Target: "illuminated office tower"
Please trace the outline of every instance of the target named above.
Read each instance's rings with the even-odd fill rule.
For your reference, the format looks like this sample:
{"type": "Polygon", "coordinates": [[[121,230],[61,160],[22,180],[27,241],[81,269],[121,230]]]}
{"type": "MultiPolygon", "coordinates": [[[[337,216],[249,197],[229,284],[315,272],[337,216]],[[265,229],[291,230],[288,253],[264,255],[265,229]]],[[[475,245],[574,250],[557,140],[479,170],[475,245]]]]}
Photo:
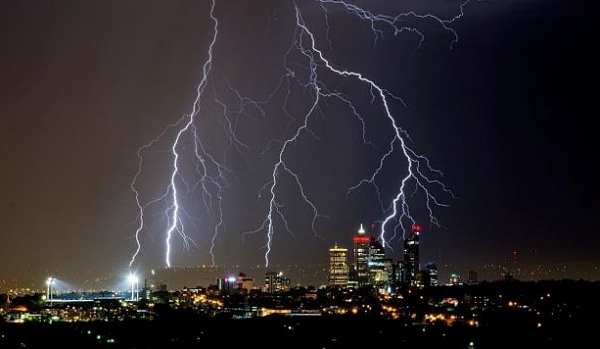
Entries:
{"type": "Polygon", "coordinates": [[[369,260],[370,238],[366,234],[366,232],[361,224],[358,234],[353,236],[354,248],[353,252],[354,258],[354,268],[355,268],[358,287],[363,287],[369,285],[369,260]]]}
{"type": "Polygon", "coordinates": [[[347,257],[348,249],[338,247],[336,243],[334,247],[329,249],[329,285],[333,287],[337,287],[342,288],[348,285],[349,270],[347,261],[347,257]]]}
{"type": "Polygon", "coordinates": [[[408,286],[413,287],[417,286],[417,279],[420,271],[419,264],[419,236],[421,229],[420,225],[415,224],[412,228],[412,233],[410,237],[404,241],[404,267],[406,271],[405,277],[407,278],[404,281],[408,286]]]}

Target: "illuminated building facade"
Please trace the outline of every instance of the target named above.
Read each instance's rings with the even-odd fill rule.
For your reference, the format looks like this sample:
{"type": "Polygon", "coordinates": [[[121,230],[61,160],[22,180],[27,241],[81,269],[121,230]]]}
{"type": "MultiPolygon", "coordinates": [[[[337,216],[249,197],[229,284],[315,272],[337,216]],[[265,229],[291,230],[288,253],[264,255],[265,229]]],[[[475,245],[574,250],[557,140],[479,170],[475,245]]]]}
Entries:
{"type": "Polygon", "coordinates": [[[278,272],[267,272],[265,275],[265,293],[275,293],[289,291],[291,282],[289,278],[285,278],[282,272],[276,273],[278,272]]]}
{"type": "Polygon", "coordinates": [[[348,265],[347,260],[348,249],[339,247],[338,248],[337,243],[334,247],[329,249],[329,285],[333,287],[338,287],[342,288],[348,286],[349,273],[349,269],[348,265]]]}
{"type": "Polygon", "coordinates": [[[369,285],[369,260],[370,238],[366,234],[366,232],[361,224],[358,234],[353,236],[354,247],[353,251],[354,259],[354,266],[356,273],[356,279],[358,287],[363,287],[369,285]]]}
{"type": "Polygon", "coordinates": [[[228,276],[223,278],[218,278],[216,281],[218,289],[222,295],[229,295],[233,294],[236,288],[236,277],[232,276],[228,276]]]}
{"type": "Polygon", "coordinates": [[[412,228],[412,234],[409,238],[404,241],[404,258],[405,278],[403,282],[410,287],[414,287],[418,285],[419,271],[419,235],[421,230],[420,226],[415,224],[412,228]]]}
{"type": "Polygon", "coordinates": [[[389,278],[387,265],[387,261],[385,257],[385,252],[383,247],[381,243],[375,238],[371,236],[369,245],[368,256],[369,284],[377,287],[378,288],[383,288],[388,284],[389,278]]]}

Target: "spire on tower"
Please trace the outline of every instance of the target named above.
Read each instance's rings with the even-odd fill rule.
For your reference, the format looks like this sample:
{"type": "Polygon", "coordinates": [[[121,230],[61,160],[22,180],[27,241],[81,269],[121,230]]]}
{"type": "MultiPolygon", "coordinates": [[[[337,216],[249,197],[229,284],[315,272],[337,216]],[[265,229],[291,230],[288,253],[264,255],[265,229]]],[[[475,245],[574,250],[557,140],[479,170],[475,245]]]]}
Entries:
{"type": "Polygon", "coordinates": [[[366,232],[363,227],[363,225],[361,222],[360,229],[358,230],[358,234],[360,235],[364,235],[366,232]]]}

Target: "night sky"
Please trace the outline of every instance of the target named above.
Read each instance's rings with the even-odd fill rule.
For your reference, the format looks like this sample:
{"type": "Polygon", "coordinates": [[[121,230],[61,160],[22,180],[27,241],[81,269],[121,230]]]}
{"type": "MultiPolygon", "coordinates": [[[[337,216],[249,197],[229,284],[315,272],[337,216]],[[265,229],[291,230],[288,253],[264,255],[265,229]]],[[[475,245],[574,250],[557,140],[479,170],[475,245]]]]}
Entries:
{"type": "MultiPolygon", "coordinates": [[[[412,147],[429,158],[458,197],[436,213],[444,227],[440,230],[428,224],[422,204],[415,203],[414,213],[423,226],[421,259],[476,269],[487,263],[502,263],[515,248],[527,264],[599,263],[600,241],[597,225],[598,197],[597,142],[598,56],[595,22],[600,14],[593,0],[491,0],[467,5],[464,18],[453,25],[460,38],[451,50],[452,36],[432,21],[417,22],[427,39],[417,51],[418,37],[406,34],[395,36],[383,26],[384,36],[375,43],[369,25],[335,7],[328,6],[332,49],[328,48],[323,11],[312,1],[297,1],[321,49],[337,65],[363,73],[406,101],[406,107],[395,101],[391,106],[398,123],[411,134],[412,147]]],[[[208,1],[9,1],[0,2],[0,280],[33,278],[51,273],[76,281],[94,275],[124,272],[135,248],[136,206],[129,185],[137,169],[137,150],[190,110],[212,33],[208,1]]],[[[272,138],[290,136],[289,119],[282,112],[283,93],[276,93],[264,116],[251,106],[245,114],[234,115],[239,136],[249,147],[240,153],[229,147],[223,127],[223,110],[214,100],[216,96],[236,110],[240,105],[228,83],[250,99],[265,100],[284,73],[283,58],[296,28],[292,1],[216,1],[220,28],[213,68],[197,126],[213,156],[224,159],[235,174],[223,195],[224,226],[215,248],[217,264],[264,264],[265,232],[241,238],[242,232],[258,228],[266,216],[268,200],[257,196],[260,188],[269,180],[278,144],[264,152],[272,138]]],[[[280,190],[293,235],[278,225],[271,255],[272,264],[326,264],[326,249],[336,242],[350,248],[351,237],[361,222],[368,226],[383,217],[373,191],[366,187],[346,197],[346,189],[374,170],[392,134],[378,104],[371,105],[369,90],[355,81],[335,78],[323,72],[323,81],[352,97],[367,122],[367,135],[379,149],[363,146],[358,122],[340,101],[325,101],[309,123],[317,138],[304,134],[285,156],[303,180],[307,194],[327,218],[317,220],[318,239],[310,230],[310,210],[301,200],[293,180],[282,179],[280,190]]],[[[183,198],[187,212],[186,229],[196,244],[184,251],[180,239],[174,238],[173,264],[177,266],[210,264],[208,249],[215,223],[208,215],[197,192],[189,192],[183,198]]],[[[144,201],[153,199],[165,191],[173,158],[167,151],[174,136],[170,132],[146,157],[139,185],[144,201]]],[[[143,250],[135,266],[141,270],[163,266],[165,217],[159,206],[149,211],[148,228],[142,234],[143,250]]],[[[401,1],[356,1],[376,13],[427,12],[449,19],[457,13],[458,0],[401,1]]],[[[386,204],[393,198],[404,162],[397,156],[378,178],[386,204]]],[[[306,109],[311,96],[295,86],[287,109],[298,119],[306,109]]],[[[395,240],[390,256],[401,258],[401,242],[395,240]]],[[[307,73],[300,59],[294,59],[294,69],[307,73]]],[[[190,162],[181,166],[191,176],[190,162]]]]}

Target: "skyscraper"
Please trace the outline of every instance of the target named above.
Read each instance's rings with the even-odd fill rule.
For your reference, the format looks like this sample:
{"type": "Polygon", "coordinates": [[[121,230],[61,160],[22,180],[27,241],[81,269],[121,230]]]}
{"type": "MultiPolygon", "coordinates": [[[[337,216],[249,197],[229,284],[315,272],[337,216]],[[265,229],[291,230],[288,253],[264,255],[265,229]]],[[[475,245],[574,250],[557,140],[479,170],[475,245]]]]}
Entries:
{"type": "Polygon", "coordinates": [[[404,241],[404,266],[406,270],[406,280],[403,281],[408,285],[412,287],[417,286],[417,278],[420,269],[419,264],[419,236],[421,229],[420,225],[415,224],[412,228],[412,234],[409,238],[404,241]]]}
{"type": "Polygon", "coordinates": [[[349,270],[347,261],[347,257],[348,249],[338,247],[336,242],[334,247],[329,249],[329,282],[330,286],[335,287],[346,287],[348,284],[349,270]]]}
{"type": "Polygon", "coordinates": [[[361,224],[358,234],[353,236],[354,248],[353,252],[354,256],[354,267],[356,271],[358,287],[369,286],[369,256],[370,238],[366,234],[366,232],[361,224]]]}
{"type": "Polygon", "coordinates": [[[393,269],[392,282],[395,286],[399,286],[403,283],[404,277],[403,278],[404,272],[404,266],[403,261],[395,261],[393,264],[393,269]]]}
{"type": "Polygon", "coordinates": [[[233,276],[226,276],[228,277],[218,278],[216,279],[217,286],[222,295],[230,295],[234,293],[236,289],[236,278],[233,276]]]}
{"type": "Polygon", "coordinates": [[[370,244],[368,254],[369,284],[379,287],[384,287],[388,284],[389,278],[387,271],[386,265],[385,252],[383,246],[376,238],[372,237],[370,239],[370,244]]]}

